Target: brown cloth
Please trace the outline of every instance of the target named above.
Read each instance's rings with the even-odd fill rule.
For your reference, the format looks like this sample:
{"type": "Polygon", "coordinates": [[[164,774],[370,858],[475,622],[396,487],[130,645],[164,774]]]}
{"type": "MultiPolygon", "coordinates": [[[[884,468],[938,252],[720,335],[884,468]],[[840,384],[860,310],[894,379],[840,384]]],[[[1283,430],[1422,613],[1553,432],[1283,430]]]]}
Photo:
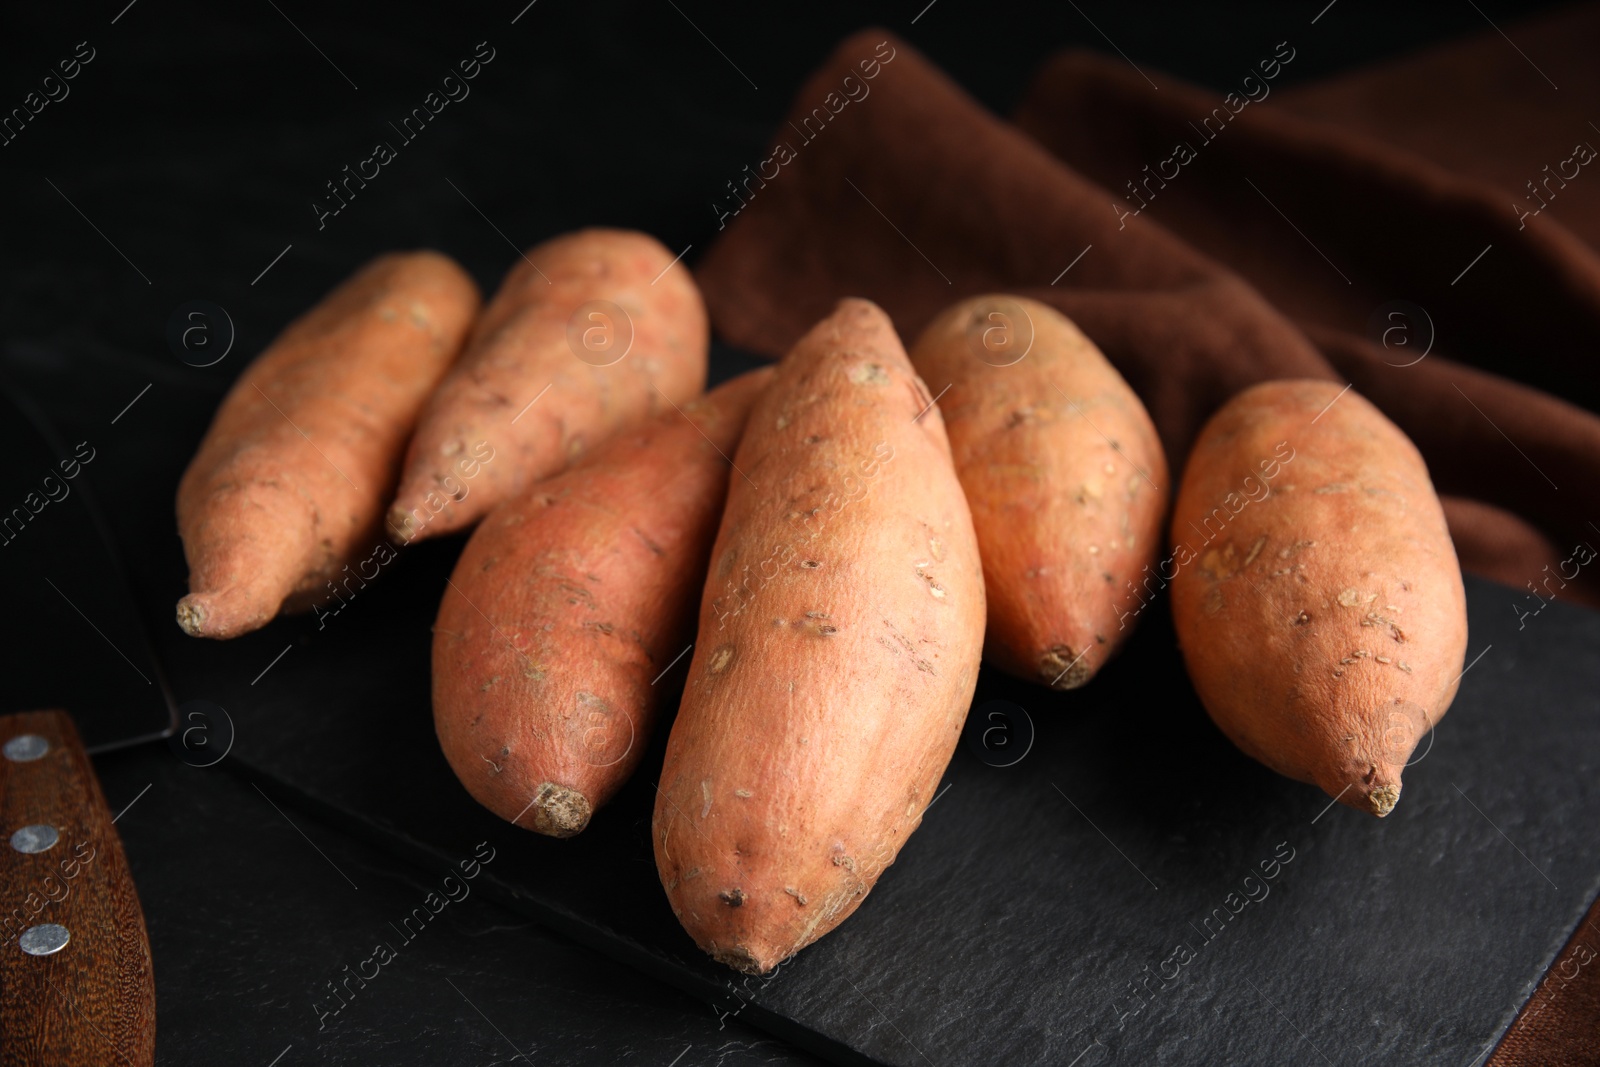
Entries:
{"type": "MultiPolygon", "coordinates": [[[[879,29],[852,35],[802,89],[768,156],[729,184],[722,235],[697,270],[717,332],[729,342],[776,358],[843,296],[869,297],[887,309],[908,344],[944,306],[976,293],[1006,291],[1048,302],[1069,316],[1097,343],[1150,408],[1175,475],[1205,419],[1234,393],[1262,379],[1309,376],[1349,382],[1415,440],[1442,495],[1462,567],[1520,588],[1600,605],[1595,566],[1563,584],[1578,542],[1599,546],[1600,378],[1591,371],[1600,331],[1600,166],[1589,167],[1600,133],[1580,110],[1600,86],[1600,12],[1586,8],[1508,30],[1517,47],[1496,33],[1289,93],[1273,83],[1296,58],[1297,41],[1276,45],[1230,93],[1202,90],[1097,54],[1069,53],[1047,64],[1010,125],[985,111],[904,42],[879,29]]],[[[1580,966],[1600,927],[1599,904],[1501,1043],[1492,1065],[1600,1063],[1600,966],[1580,966]]]]}
{"type": "Polygon", "coordinates": [[[1088,54],[1067,55],[1048,67],[1018,116],[1025,133],[991,116],[905,44],[878,30],[851,37],[804,87],[770,157],[746,171],[727,205],[739,208],[698,270],[718,332],[734,344],[777,357],[843,295],[867,296],[885,307],[908,342],[943,306],[972,294],[1003,289],[1046,301],[1069,315],[1105,352],[1150,408],[1176,472],[1201,424],[1227,398],[1253,382],[1281,376],[1349,380],[1415,440],[1445,501],[1463,567],[1516,586],[1600,605],[1600,583],[1591,567],[1563,587],[1577,541],[1600,542],[1587,496],[1600,478],[1600,379],[1588,372],[1585,348],[1600,338],[1600,258],[1549,213],[1522,226],[1507,194],[1374,139],[1293,115],[1268,99],[1232,115],[1223,97],[1162,77],[1159,93],[1128,67],[1088,54]],[[1439,338],[1419,363],[1412,348],[1382,348],[1367,337],[1373,314],[1397,298],[1423,307],[1439,338]],[[1109,188],[1165,168],[1181,138],[1196,156],[1141,209],[1109,188]],[[1215,109],[1231,118],[1212,141],[1190,127],[1215,109]],[[1481,368],[1511,364],[1525,381],[1576,401],[1561,401],[1481,368]]]}

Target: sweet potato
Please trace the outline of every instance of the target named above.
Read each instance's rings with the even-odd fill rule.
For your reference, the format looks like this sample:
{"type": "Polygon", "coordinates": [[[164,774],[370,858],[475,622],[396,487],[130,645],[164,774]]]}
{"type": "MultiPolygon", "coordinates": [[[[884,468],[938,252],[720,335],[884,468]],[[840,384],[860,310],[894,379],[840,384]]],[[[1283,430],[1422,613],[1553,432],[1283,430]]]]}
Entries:
{"type": "Polygon", "coordinates": [[[226,638],[259,628],[282,608],[307,608],[351,559],[380,535],[385,504],[393,491],[405,445],[425,401],[459,353],[480,304],[475,283],[449,257],[427,251],[380,256],[289,326],[242,374],[224,400],[179,486],[176,515],[189,565],[189,592],[177,606],[177,622],[189,635],[226,638]]]}
{"type": "Polygon", "coordinates": [[[704,951],[736,969],[762,973],[830,930],[854,910],[919,822],[956,744],[977,679],[986,604],[977,545],[940,417],[882,310],[864,300],[845,300],[788,353],[753,412],[738,450],[728,502],[711,560],[694,653],[680,710],[670,735],[653,819],[653,841],[659,873],[676,916],[704,951]]]}
{"type": "Polygon", "coordinates": [[[408,449],[402,481],[389,515],[389,527],[398,541],[407,542],[464,529],[535,481],[555,473],[622,426],[698,396],[705,384],[709,338],[706,310],[691,275],[668,250],[646,234],[590,228],[553,239],[531,249],[508,274],[475,327],[463,357],[431,399],[408,449]],[[466,479],[460,465],[481,451],[492,457],[466,479]]]}
{"type": "Polygon", "coordinates": [[[940,398],[956,469],[971,509],[983,561],[989,613],[985,652],[988,661],[1019,677],[1061,689],[1076,688],[1091,679],[1131,631],[1138,601],[1130,595],[1159,557],[1168,491],[1167,465],[1154,425],[1133,390],[1073,323],[1050,306],[1020,297],[990,294],[966,300],[947,309],[927,327],[909,354],[917,370],[940,398]]]}
{"type": "Polygon", "coordinates": [[[436,730],[444,753],[458,777],[478,801],[507,820],[555,837],[572,837],[630,777],[644,750],[663,688],[655,683],[690,641],[699,589],[727,490],[731,456],[751,405],[773,372],[764,367],[729,382],[702,398],[617,435],[573,467],[539,483],[492,511],[470,538],[442,600],[434,632],[433,699],[436,730]]]}
{"type": "Polygon", "coordinates": [[[1457,691],[1468,637],[1463,582],[1445,519],[1421,456],[1406,436],[1364,398],[1327,381],[1273,381],[1246,390],[1220,409],[1203,430],[1187,463],[1173,518],[1172,605],[1177,635],[1195,688],[1213,720],[1245,753],[1288,777],[1314,784],[1351,807],[1384,817],[1400,797],[1402,770],[1421,736],[1439,723],[1457,691]]]}

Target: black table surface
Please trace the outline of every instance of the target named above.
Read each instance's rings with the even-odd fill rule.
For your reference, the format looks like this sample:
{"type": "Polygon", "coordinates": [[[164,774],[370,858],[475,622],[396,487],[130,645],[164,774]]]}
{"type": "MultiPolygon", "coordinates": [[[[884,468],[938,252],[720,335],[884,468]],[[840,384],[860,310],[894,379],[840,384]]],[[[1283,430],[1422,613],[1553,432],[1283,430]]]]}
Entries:
{"type": "Polygon", "coordinates": [[[121,833],[143,904],[157,977],[158,1064],[337,1065],[637,1064],[643,1067],[800,1067],[821,1062],[746,1024],[736,1013],[691,999],[484,899],[477,883],[505,853],[462,835],[455,864],[410,865],[342,833],[230,771],[226,760],[210,768],[191,766],[159,743],[101,756],[96,767],[121,833]],[[373,953],[381,942],[393,956],[373,953]]]}
{"type": "MultiPolygon", "coordinates": [[[[333,11],[297,4],[213,6],[115,0],[104,4],[7,12],[0,42],[7,106],[18,105],[61,60],[93,53],[69,87],[0,152],[6,239],[0,243],[0,339],[6,375],[49,392],[52,415],[105,441],[96,490],[121,502],[111,521],[133,564],[141,598],[166,622],[181,561],[171,521],[172,459],[191,450],[228,381],[286,322],[374,253],[428,245],[451,253],[491,291],[517,248],[586,223],[639,226],[694,258],[716,237],[715,203],[726,181],[759,156],[799,80],[852,28],[881,23],[914,43],[1002,114],[1046,55],[1064,46],[1113,51],[1205,84],[1222,85],[1270,43],[1293,36],[1301,54],[1289,79],[1309,79],[1486,27],[1471,5],[1390,6],[1346,0],[1316,23],[1279,5],[977,8],[957,1],[727,11],[702,4],[370,6],[333,11]],[[479,52],[481,41],[495,54],[471,89],[337,216],[319,219],[312,203],[460,60],[479,52]],[[224,306],[237,332],[231,356],[204,370],[179,363],[165,341],[173,311],[194,298],[224,306]],[[138,393],[155,422],[110,421],[138,393]],[[44,385],[66,374],[71,390],[44,385]]],[[[155,744],[96,759],[112,807],[135,801],[119,823],[145,907],[158,978],[160,1063],[362,1063],[781,1064],[817,1061],[749,1024],[738,995],[707,1004],[473,894],[446,909],[334,1015],[335,985],[445,878],[443,863],[378,849],[323,821],[304,796],[245,773],[251,738],[241,736],[239,757],[205,770],[186,765],[155,744]]],[[[171,675],[180,699],[208,696],[180,666],[171,675]]],[[[1490,4],[1484,10],[1501,24],[1541,5],[1490,4]]],[[[465,833],[439,853],[466,859],[484,836],[465,833]]],[[[885,1033],[885,1059],[910,1056],[878,1021],[860,1021],[885,1033]]]]}

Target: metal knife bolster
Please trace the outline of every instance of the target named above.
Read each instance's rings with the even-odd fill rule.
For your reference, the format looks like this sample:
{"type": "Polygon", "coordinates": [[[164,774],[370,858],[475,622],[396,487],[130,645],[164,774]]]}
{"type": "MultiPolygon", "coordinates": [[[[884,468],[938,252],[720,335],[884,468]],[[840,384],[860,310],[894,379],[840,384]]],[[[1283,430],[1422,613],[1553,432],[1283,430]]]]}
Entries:
{"type": "Polygon", "coordinates": [[[0,1067],[74,1067],[95,1064],[147,1067],[154,1062],[155,1006],[153,971],[140,903],[111,815],[76,729],[64,711],[40,711],[0,716],[0,978],[0,1067]]]}

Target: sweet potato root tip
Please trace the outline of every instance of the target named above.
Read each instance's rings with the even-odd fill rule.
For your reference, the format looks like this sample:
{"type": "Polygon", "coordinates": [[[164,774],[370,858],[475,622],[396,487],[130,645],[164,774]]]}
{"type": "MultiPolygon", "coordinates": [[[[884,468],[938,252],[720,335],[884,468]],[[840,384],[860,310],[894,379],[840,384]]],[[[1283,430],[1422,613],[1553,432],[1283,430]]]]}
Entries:
{"type": "Polygon", "coordinates": [[[204,597],[196,594],[188,594],[179,600],[176,611],[176,620],[181,629],[190,636],[202,636],[205,630],[206,612],[204,608],[204,597]]]}
{"type": "Polygon", "coordinates": [[[540,784],[531,803],[528,816],[535,831],[551,837],[564,838],[575,836],[587,827],[593,810],[587,797],[580,791],[547,781],[540,784]]]}
{"type": "Polygon", "coordinates": [[[1397,777],[1393,783],[1380,786],[1372,790],[1368,795],[1368,801],[1371,811],[1380,818],[1386,816],[1396,807],[1401,791],[1401,784],[1397,777]]]}
{"type": "Polygon", "coordinates": [[[177,604],[176,620],[181,629],[190,636],[226,639],[258,628],[270,620],[276,608],[259,601],[252,602],[245,590],[235,586],[216,592],[186,594],[177,604]]]}
{"type": "Polygon", "coordinates": [[[710,954],[717,961],[741,973],[757,975],[766,973],[782,961],[783,956],[775,956],[770,953],[765,958],[757,955],[744,945],[715,946],[710,954]]]}
{"type": "Polygon", "coordinates": [[[391,507],[386,517],[386,529],[390,536],[402,544],[409,543],[418,531],[420,525],[412,513],[400,505],[397,504],[391,507]]]}
{"type": "Polygon", "coordinates": [[[1080,687],[1092,677],[1093,671],[1084,661],[1084,653],[1076,652],[1068,645],[1057,645],[1046,651],[1041,658],[1038,677],[1048,687],[1060,690],[1068,690],[1080,687]]]}

